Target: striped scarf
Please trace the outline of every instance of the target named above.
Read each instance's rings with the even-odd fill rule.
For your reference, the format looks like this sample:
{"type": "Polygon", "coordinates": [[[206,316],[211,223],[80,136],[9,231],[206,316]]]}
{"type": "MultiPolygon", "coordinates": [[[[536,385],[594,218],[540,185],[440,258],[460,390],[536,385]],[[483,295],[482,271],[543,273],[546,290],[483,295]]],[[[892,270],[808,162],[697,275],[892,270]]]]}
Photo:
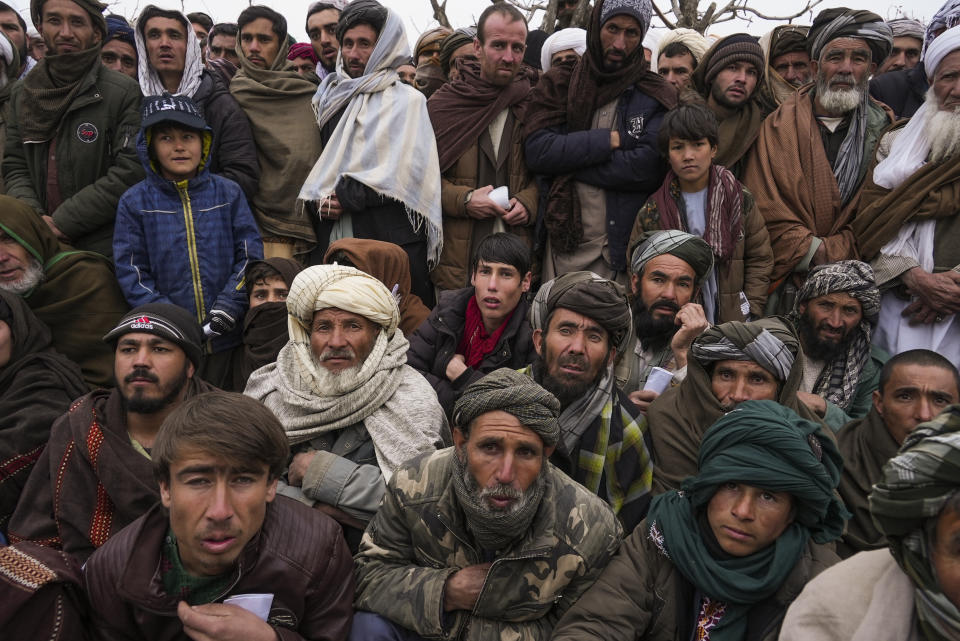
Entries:
{"type": "MultiPolygon", "coordinates": [[[[442,248],[442,228],[439,161],[433,129],[423,94],[401,83],[394,68],[411,56],[401,21],[394,11],[390,11],[362,77],[350,78],[344,70],[342,57],[338,59],[337,70],[323,80],[312,102],[320,128],[342,111],[339,122],[300,192],[297,204],[298,215],[305,217],[311,203],[320,206],[333,195],[338,180],[349,176],[383,196],[403,202],[412,227],[416,230],[425,225],[428,239],[428,266],[437,265],[442,248]]],[[[342,216],[330,240],[352,236],[352,227],[348,216],[342,216]]]]}

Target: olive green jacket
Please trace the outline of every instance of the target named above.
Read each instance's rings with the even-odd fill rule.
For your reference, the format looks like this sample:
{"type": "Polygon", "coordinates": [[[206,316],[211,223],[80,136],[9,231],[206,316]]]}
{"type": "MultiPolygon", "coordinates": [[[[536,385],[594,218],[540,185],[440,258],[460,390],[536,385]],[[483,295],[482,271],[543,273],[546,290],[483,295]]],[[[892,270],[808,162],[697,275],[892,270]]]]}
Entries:
{"type": "Polygon", "coordinates": [[[136,140],[140,125],[141,92],[137,83],[127,76],[108,69],[98,61],[87,73],[76,97],[66,110],[58,127],[55,139],[57,178],[62,203],[54,212],[48,211],[47,202],[48,159],[52,141],[23,141],[20,124],[31,116],[23,112],[22,83],[18,83],[11,91],[5,143],[3,150],[2,171],[7,195],[20,199],[41,213],[50,214],[61,231],[68,237],[75,248],[112,256],[112,237],[118,201],[127,189],[144,178],[144,170],[136,152],[136,140]]]}
{"type": "Polygon", "coordinates": [[[458,570],[487,560],[473,544],[450,479],[455,472],[453,447],[412,459],[394,474],[380,508],[364,535],[357,557],[357,609],[375,612],[427,639],[529,641],[549,639],[558,619],[594,582],[618,547],[623,531],[609,506],[547,462],[546,489],[539,509],[526,536],[493,561],[474,610],[443,613],[444,587],[447,578],[458,570]]]}

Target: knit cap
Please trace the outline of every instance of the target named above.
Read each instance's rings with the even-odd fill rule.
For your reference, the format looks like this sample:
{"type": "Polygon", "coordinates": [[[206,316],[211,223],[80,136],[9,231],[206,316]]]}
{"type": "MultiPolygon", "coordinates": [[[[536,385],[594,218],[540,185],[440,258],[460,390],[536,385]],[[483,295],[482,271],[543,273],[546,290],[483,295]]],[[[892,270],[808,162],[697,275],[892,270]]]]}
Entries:
{"type": "Polygon", "coordinates": [[[739,62],[746,62],[755,66],[758,74],[765,68],[764,55],[757,38],[744,33],[732,35],[722,39],[715,44],[711,52],[707,54],[707,68],[705,80],[707,86],[710,86],[722,70],[732,63],[739,62]]]}
{"type": "Polygon", "coordinates": [[[652,4],[650,0],[603,0],[603,4],[600,14],[600,26],[602,27],[609,19],[618,15],[627,15],[635,18],[640,25],[643,32],[645,35],[649,27],[652,17],[652,4]]]}
{"type": "Polygon", "coordinates": [[[198,323],[190,313],[176,305],[165,303],[149,303],[135,308],[126,314],[115,327],[103,338],[104,342],[115,344],[122,336],[131,333],[144,333],[156,335],[172,342],[182,349],[195,367],[199,368],[202,355],[202,332],[198,323]]]}

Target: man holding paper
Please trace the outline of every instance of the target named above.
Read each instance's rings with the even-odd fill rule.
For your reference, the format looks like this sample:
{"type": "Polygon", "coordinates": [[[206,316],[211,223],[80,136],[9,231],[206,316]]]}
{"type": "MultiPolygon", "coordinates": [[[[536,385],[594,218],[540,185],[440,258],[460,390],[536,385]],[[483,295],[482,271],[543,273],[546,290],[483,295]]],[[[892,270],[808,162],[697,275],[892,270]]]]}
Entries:
{"type": "Polygon", "coordinates": [[[159,483],[162,502],[108,541],[86,562],[84,580],[92,611],[93,637],[106,640],[170,641],[181,638],[254,641],[346,639],[352,621],[354,585],[352,560],[337,523],[332,518],[276,493],[278,479],[287,461],[288,440],[277,418],[258,401],[238,394],[216,391],[186,401],[166,418],[151,451],[155,476],[159,483]]]}

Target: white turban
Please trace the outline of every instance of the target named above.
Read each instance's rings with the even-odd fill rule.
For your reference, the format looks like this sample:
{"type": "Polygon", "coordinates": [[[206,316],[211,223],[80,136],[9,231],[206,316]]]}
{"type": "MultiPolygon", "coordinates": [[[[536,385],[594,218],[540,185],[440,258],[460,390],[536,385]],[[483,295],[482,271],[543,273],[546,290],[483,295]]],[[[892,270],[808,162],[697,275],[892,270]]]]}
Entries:
{"type": "Polygon", "coordinates": [[[315,311],[331,308],[336,308],[362,316],[383,327],[388,338],[394,334],[399,322],[399,312],[396,300],[389,290],[375,277],[352,267],[337,265],[318,265],[304,269],[298,274],[291,285],[286,302],[288,313],[288,328],[291,341],[309,343],[310,327],[315,311]]]}
{"type": "MultiPolygon", "coordinates": [[[[660,39],[657,57],[669,45],[675,42],[679,43],[687,47],[693,56],[695,65],[699,64],[710,45],[707,39],[698,32],[692,29],[682,28],[677,28],[668,32],[660,39]]],[[[656,65],[656,60],[652,60],[653,64],[656,65]]]]}
{"type": "Polygon", "coordinates": [[[552,56],[561,51],[572,49],[581,57],[586,50],[586,41],[587,33],[584,29],[576,28],[567,28],[556,32],[549,36],[544,42],[541,51],[541,67],[544,73],[550,69],[552,56]]]}
{"type": "Polygon", "coordinates": [[[4,33],[4,37],[0,37],[0,58],[2,58],[7,67],[12,64],[14,52],[12,44],[8,37],[7,38],[4,33]]]}
{"type": "Polygon", "coordinates": [[[945,31],[931,41],[927,49],[924,61],[924,65],[928,81],[932,82],[936,69],[944,58],[952,52],[960,48],[960,24],[945,31]]]}

